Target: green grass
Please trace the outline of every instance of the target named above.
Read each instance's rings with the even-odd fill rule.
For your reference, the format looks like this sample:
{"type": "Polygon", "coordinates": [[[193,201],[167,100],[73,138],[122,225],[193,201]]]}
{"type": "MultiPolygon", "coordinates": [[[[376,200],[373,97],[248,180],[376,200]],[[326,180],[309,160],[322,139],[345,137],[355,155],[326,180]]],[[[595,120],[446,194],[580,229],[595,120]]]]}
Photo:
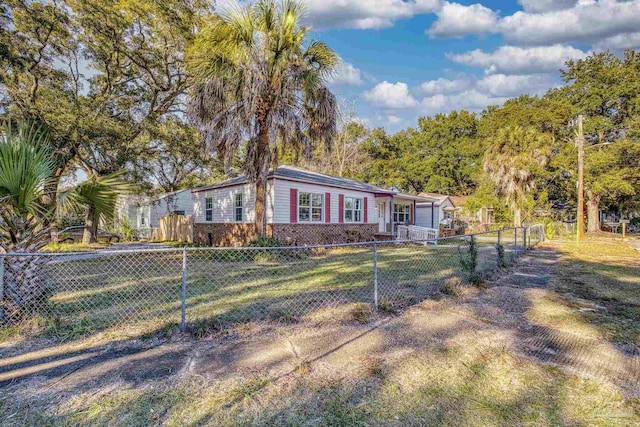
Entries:
{"type": "Polygon", "coordinates": [[[579,247],[572,243],[556,244],[562,254],[561,263],[552,283],[553,289],[559,292],[562,304],[569,309],[559,310],[556,321],[561,321],[569,316],[597,328],[606,338],[619,343],[632,343],[640,347],[640,255],[619,238],[603,236],[588,237],[579,247]]]}
{"type": "Polygon", "coordinates": [[[88,244],[78,243],[55,243],[51,242],[42,248],[43,251],[48,252],[62,252],[66,253],[73,252],[92,252],[101,249],[105,249],[110,248],[111,244],[107,242],[101,242],[88,244]]]}
{"type": "MultiPolygon", "coordinates": [[[[356,303],[373,304],[373,258],[371,248],[339,248],[328,251],[301,250],[281,252],[229,250],[225,251],[189,250],[187,266],[187,322],[201,327],[204,323],[217,329],[233,323],[260,320],[296,321],[323,308],[356,303]]],[[[40,314],[50,321],[45,330],[47,335],[69,340],[87,336],[101,330],[112,330],[123,336],[145,335],[179,322],[181,314],[182,252],[144,252],[98,258],[60,260],[47,266],[45,272],[51,279],[55,292],[40,314]]],[[[395,310],[422,300],[439,292],[440,284],[446,279],[465,275],[460,269],[458,246],[454,242],[444,246],[403,245],[382,246],[378,249],[379,299],[385,302],[385,310],[395,310]]],[[[488,243],[480,253],[480,264],[489,269],[496,264],[495,249],[488,243]]]]}

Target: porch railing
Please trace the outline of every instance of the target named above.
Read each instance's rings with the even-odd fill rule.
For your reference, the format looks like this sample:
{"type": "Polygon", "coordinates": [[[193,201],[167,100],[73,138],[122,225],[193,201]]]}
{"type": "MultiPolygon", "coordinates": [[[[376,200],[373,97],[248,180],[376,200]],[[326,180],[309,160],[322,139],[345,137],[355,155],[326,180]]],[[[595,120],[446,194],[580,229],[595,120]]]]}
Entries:
{"type": "Polygon", "coordinates": [[[412,240],[423,241],[434,240],[439,238],[439,229],[418,226],[412,225],[398,225],[397,230],[397,236],[398,240],[412,240]]]}

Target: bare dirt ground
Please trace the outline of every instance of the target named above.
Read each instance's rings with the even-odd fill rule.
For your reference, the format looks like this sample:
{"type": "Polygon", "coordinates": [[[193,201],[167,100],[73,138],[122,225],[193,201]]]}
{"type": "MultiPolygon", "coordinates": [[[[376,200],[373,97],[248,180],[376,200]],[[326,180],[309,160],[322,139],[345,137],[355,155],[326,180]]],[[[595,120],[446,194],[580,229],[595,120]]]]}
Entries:
{"type": "Polygon", "coordinates": [[[408,425],[445,424],[459,425],[518,424],[633,425],[640,422],[640,352],[634,343],[614,343],[596,326],[577,318],[584,310],[607,310],[595,303],[566,304],[552,282],[562,267],[560,249],[552,243],[524,255],[515,266],[496,275],[483,289],[467,288],[460,297],[428,300],[394,316],[374,315],[363,325],[341,312],[312,324],[251,324],[200,340],[177,335],[166,339],[134,340],[94,346],[89,342],[34,348],[23,342],[0,347],[0,424],[174,424],[213,425],[236,424],[265,425],[408,425]]]}

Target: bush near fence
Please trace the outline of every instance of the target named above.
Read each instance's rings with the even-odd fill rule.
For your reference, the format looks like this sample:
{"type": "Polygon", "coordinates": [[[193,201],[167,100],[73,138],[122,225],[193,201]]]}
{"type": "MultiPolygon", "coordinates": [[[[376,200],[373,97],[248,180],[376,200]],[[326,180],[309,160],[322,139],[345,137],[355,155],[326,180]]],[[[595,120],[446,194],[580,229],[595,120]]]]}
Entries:
{"type": "MultiPolygon", "coordinates": [[[[46,278],[47,292],[18,311],[14,305],[9,311],[10,296],[5,291],[2,298],[5,327],[40,318],[46,330],[62,337],[71,337],[109,329],[120,335],[148,334],[174,327],[205,324],[210,329],[253,320],[302,321],[325,315],[336,315],[334,310],[369,304],[374,309],[399,310],[457,286],[462,286],[488,274],[502,263],[511,263],[520,254],[544,239],[544,226],[528,229],[521,228],[422,241],[395,241],[297,247],[190,248],[60,254],[4,254],[2,265],[8,266],[37,260],[41,277],[46,278]],[[468,271],[466,260],[472,240],[476,255],[474,271],[468,271]]],[[[17,284],[4,283],[3,291],[17,284]]]]}

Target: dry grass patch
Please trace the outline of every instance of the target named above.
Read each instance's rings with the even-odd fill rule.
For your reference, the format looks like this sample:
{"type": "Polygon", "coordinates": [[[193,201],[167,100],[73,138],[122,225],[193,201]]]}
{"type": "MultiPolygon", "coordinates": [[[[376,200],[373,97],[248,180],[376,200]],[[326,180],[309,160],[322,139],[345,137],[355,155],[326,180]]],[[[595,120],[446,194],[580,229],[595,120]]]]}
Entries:
{"type": "MultiPolygon", "coordinates": [[[[551,283],[551,288],[561,294],[561,299],[553,301],[553,305],[562,305],[566,308],[564,318],[565,324],[571,316],[576,319],[575,325],[584,321],[600,331],[601,336],[618,343],[629,343],[640,347],[640,254],[624,243],[621,239],[599,235],[588,239],[578,247],[572,243],[552,243],[550,246],[562,252],[561,261],[551,283]]],[[[553,321],[550,317],[557,315],[560,308],[549,311],[547,322],[553,321]]],[[[539,310],[538,321],[544,321],[544,310],[539,310]]]]}

